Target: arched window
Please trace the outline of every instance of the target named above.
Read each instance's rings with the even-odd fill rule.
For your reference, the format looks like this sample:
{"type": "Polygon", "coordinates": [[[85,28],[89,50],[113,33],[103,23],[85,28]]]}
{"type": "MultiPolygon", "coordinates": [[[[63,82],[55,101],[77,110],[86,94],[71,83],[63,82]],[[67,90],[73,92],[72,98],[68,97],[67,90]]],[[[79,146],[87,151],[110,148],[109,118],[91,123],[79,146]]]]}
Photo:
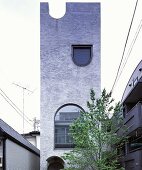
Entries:
{"type": "Polygon", "coordinates": [[[72,122],[79,117],[80,113],[80,111],[84,111],[81,107],[75,104],[67,104],[63,106],[58,109],[55,115],[55,148],[70,148],[74,147],[74,145],[69,131],[69,127],[72,122]]]}

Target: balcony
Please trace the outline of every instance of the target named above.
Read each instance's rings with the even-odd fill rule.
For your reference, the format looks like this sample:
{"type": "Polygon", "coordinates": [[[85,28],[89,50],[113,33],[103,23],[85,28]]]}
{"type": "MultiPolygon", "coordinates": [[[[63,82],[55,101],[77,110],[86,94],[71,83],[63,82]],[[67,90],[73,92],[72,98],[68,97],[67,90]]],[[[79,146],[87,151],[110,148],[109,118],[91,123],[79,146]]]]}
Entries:
{"type": "Polygon", "coordinates": [[[138,102],[125,116],[123,126],[120,127],[117,132],[118,135],[130,135],[130,133],[132,133],[136,130],[142,128],[142,102],[138,102]]]}
{"type": "Polygon", "coordinates": [[[136,170],[142,170],[142,150],[138,150],[133,152],[132,152],[128,154],[123,157],[121,157],[120,161],[123,166],[124,168],[125,166],[125,170],[131,170],[129,169],[136,170]]]}

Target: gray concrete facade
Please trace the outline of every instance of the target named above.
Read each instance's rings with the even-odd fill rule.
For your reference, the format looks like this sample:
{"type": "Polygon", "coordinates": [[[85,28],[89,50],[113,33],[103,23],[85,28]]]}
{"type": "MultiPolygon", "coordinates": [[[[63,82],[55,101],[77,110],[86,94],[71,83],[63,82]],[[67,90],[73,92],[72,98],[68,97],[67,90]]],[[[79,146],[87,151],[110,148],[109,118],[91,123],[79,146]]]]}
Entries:
{"type": "Polygon", "coordinates": [[[39,156],[33,153],[21,146],[8,139],[6,139],[6,154],[5,152],[6,156],[6,164],[5,162],[6,166],[5,169],[8,170],[39,170],[40,165],[40,161],[39,156]]]}
{"type": "Polygon", "coordinates": [[[38,149],[24,138],[24,137],[17,132],[5,122],[1,119],[0,120],[0,143],[0,157],[2,157],[3,158],[0,166],[1,166],[3,170],[39,170],[40,168],[40,153],[39,149],[38,149]]]}
{"type": "Polygon", "coordinates": [[[54,156],[60,156],[69,149],[54,149],[54,117],[56,112],[58,108],[65,104],[72,103],[76,104],[80,106],[84,109],[86,109],[86,101],[89,100],[89,93],[91,88],[94,88],[97,97],[100,95],[101,87],[100,88],[101,80],[101,68],[100,64],[101,60],[100,55],[100,3],[67,3],[66,8],[66,13],[64,17],[60,19],[55,19],[50,16],[49,13],[48,3],[41,3],[40,8],[40,31],[41,67],[41,117],[40,121],[41,139],[41,170],[47,170],[47,158],[54,156]],[[93,51],[93,55],[92,60],[90,64],[84,67],[80,67],[74,64],[72,57],[72,45],[92,45],[93,51]]]}

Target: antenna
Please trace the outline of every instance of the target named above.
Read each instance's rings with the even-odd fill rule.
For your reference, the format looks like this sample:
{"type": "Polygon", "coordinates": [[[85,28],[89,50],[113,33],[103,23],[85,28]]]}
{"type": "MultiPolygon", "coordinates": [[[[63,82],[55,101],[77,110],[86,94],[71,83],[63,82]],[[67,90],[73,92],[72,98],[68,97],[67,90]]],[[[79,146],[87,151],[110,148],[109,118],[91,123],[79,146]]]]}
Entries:
{"type": "Polygon", "coordinates": [[[35,131],[39,131],[40,124],[40,120],[37,120],[35,116],[33,120],[34,124],[33,122],[34,130],[35,131]]]}
{"type": "Polygon", "coordinates": [[[24,121],[25,117],[24,110],[24,106],[25,102],[24,104],[25,100],[24,98],[25,96],[25,90],[29,92],[33,93],[31,90],[27,89],[27,88],[15,83],[12,83],[23,90],[23,95],[22,99],[23,103],[23,135],[24,133],[24,121]]]}

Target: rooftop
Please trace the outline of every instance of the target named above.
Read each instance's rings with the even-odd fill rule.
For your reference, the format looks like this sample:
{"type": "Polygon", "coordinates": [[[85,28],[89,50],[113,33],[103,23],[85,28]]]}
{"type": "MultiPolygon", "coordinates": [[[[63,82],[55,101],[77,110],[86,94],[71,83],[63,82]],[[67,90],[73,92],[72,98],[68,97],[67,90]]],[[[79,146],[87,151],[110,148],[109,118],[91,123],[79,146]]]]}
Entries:
{"type": "Polygon", "coordinates": [[[2,135],[2,136],[6,137],[10,139],[16,143],[31,151],[32,152],[33,152],[38,155],[40,155],[40,153],[39,149],[38,149],[27,140],[21,135],[6,123],[1,119],[0,120],[0,131],[2,135]]]}

